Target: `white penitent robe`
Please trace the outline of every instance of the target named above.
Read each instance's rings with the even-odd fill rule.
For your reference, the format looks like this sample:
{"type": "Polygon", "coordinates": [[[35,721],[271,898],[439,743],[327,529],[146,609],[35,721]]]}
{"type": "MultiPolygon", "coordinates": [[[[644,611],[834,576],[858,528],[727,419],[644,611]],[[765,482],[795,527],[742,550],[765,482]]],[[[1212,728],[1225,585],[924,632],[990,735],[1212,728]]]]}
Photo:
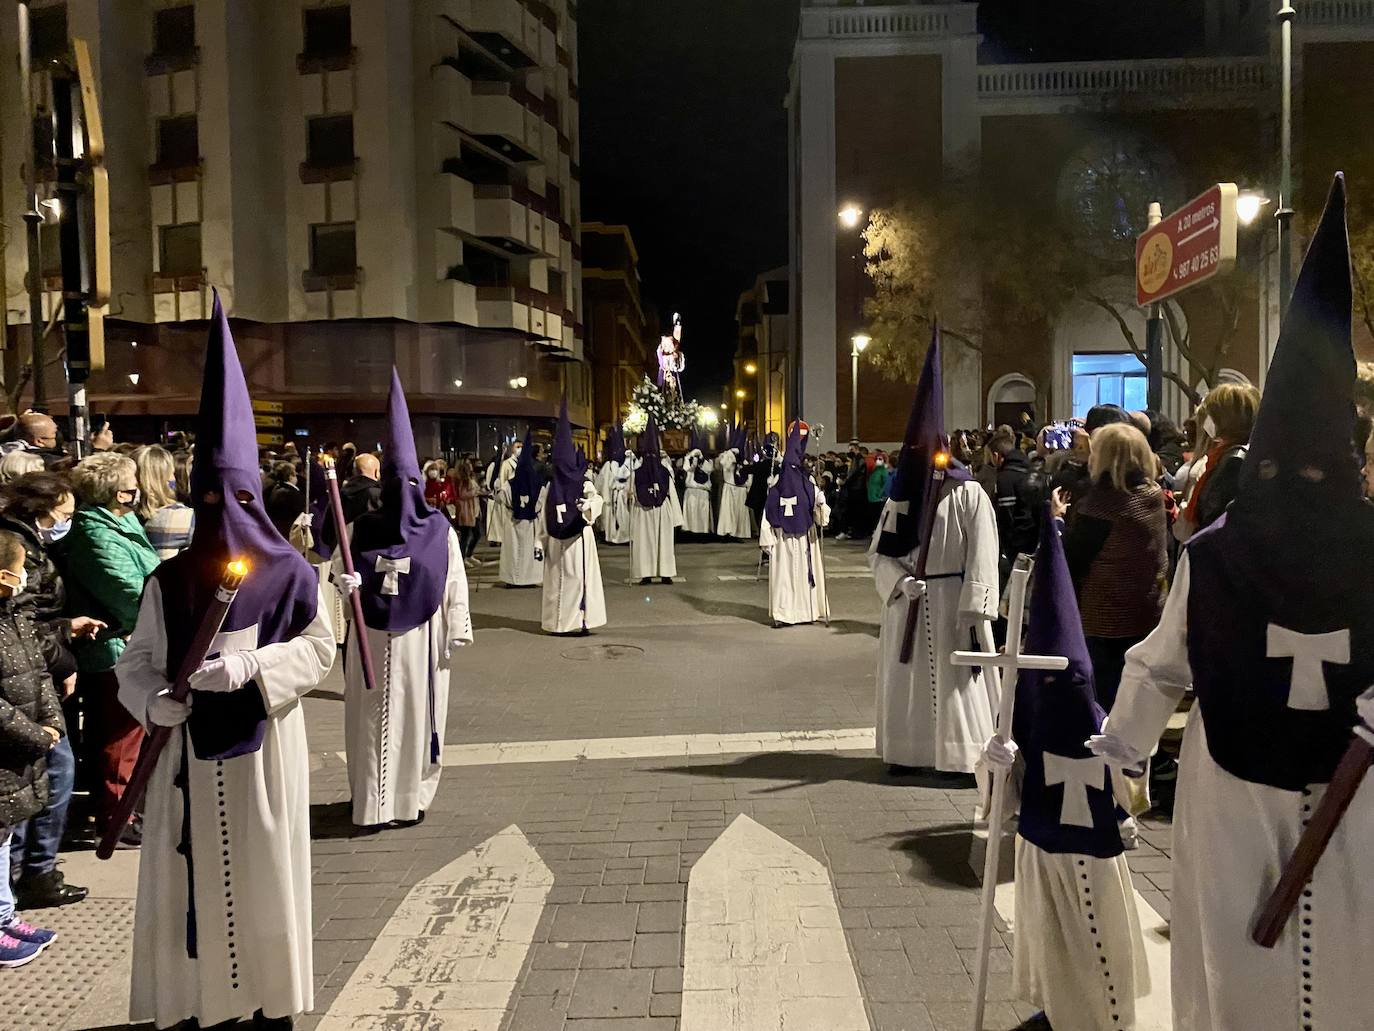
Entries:
{"type": "Polygon", "coordinates": [[[575,633],[604,626],[607,620],[599,559],[592,525],[603,510],[602,499],[589,482],[584,489],[585,517],[587,524],[580,534],[565,540],[548,534],[543,508],[547,493],[547,486],[541,498],[541,513],[536,523],[544,553],[543,569],[544,573],[541,626],[544,631],[557,634],[575,633]]]}
{"type": "Polygon", "coordinates": [[[765,511],[761,524],[759,546],[769,552],[770,616],[775,623],[794,625],[829,620],[829,610],[820,534],[829,521],[830,510],[822,491],[817,488],[813,516],[813,524],[805,537],[784,534],[770,524],[765,511]]]}
{"type": "Polygon", "coordinates": [[[713,468],[712,462],[704,459],[696,459],[690,465],[684,460],[684,470],[686,474],[683,507],[683,527],[686,532],[699,535],[711,535],[713,528],[711,505],[711,488],[710,475],[713,468]],[[694,470],[698,467],[707,475],[706,483],[698,483],[694,476],[694,470]]]}
{"type": "Polygon", "coordinates": [[[458,538],[451,530],[448,536],[446,588],[439,607],[426,623],[400,634],[367,628],[376,689],[367,689],[356,643],[357,626],[352,624],[345,665],[345,736],[354,825],[366,827],[416,819],[431,805],[439,784],[454,648],[473,642],[466,574],[458,538]]]}
{"type": "MultiPolygon", "coordinates": [[[[596,491],[603,500],[609,500],[612,485],[617,464],[607,459],[597,471],[594,480],[596,491]]],[[[595,528],[605,535],[610,512],[610,504],[604,504],[601,510],[601,514],[595,522],[595,528]]]]}
{"type": "Polygon", "coordinates": [[[677,575],[674,540],[675,519],[671,499],[654,508],[646,508],[640,505],[632,483],[629,493],[631,538],[631,577],[635,579],[673,577],[677,575]]]}
{"type": "Polygon", "coordinates": [[[717,458],[723,477],[723,483],[716,529],[717,535],[725,538],[748,539],[752,537],[751,516],[747,506],[747,498],[752,476],[746,478],[745,484],[737,487],[734,483],[734,472],[740,458],[735,451],[726,451],[717,458]]]}
{"type": "MultiPolygon", "coordinates": [[[[1190,1031],[1251,1031],[1274,1028],[1320,1031],[1361,1031],[1370,1027],[1374,1006],[1374,893],[1370,889],[1370,856],[1374,854],[1374,787],[1368,775],[1339,822],[1294,915],[1273,949],[1264,949],[1250,940],[1253,925],[1326,789],[1317,783],[1299,793],[1243,780],[1222,769],[1211,757],[1199,706],[1190,712],[1180,756],[1174,817],[1171,913],[1171,961],[1174,1028],[1190,1031]]],[[[1128,653],[1120,688],[1104,730],[1146,754],[1151,752],[1192,681],[1187,634],[1189,567],[1185,553],[1156,631],[1128,653]]]]}
{"type": "Polygon", "coordinates": [[[512,521],[509,503],[503,505],[500,499],[502,488],[513,479],[516,459],[512,457],[502,462],[499,470],[498,481],[493,487],[493,496],[488,506],[488,541],[492,544],[503,544],[510,531],[512,521]]]}
{"type": "Polygon", "coordinates": [[[993,706],[980,668],[953,666],[950,653],[975,646],[971,634],[976,621],[995,619],[998,596],[998,534],[991,501],[975,481],[958,481],[945,487],[934,516],[924,590],[911,662],[902,664],[900,656],[910,603],[899,584],[918,569],[919,548],[900,560],[881,555],[875,550],[883,527],[892,516],[894,502],[888,501],[867,555],[884,608],[878,648],[876,730],[878,752],[888,764],[933,768],[949,772],[972,772],[994,727],[993,706]]]}
{"type": "Polygon", "coordinates": [[[535,519],[518,519],[513,517],[511,490],[511,485],[507,483],[501,486],[499,496],[492,506],[504,510],[506,522],[505,537],[499,557],[499,580],[512,587],[526,587],[539,585],[542,581],[542,573],[539,560],[536,556],[537,546],[535,527],[535,519]]]}
{"type": "MultiPolygon", "coordinates": [[[[1013,952],[1013,994],[1043,1010],[1055,1031],[1132,1031],[1135,1026],[1135,1000],[1150,993],[1150,980],[1131,873],[1124,853],[1112,858],[1047,851],[1018,835],[1015,844],[1015,936],[1013,952]]],[[[1113,772],[1112,781],[1120,805],[1130,804],[1119,772],[1113,772]]]]}
{"type": "Polygon", "coordinates": [[[626,460],[620,463],[608,462],[607,466],[611,471],[608,477],[607,493],[602,493],[604,503],[603,512],[603,531],[607,545],[621,545],[630,543],[630,510],[629,493],[633,490],[631,460],[628,454],[626,460]]]}
{"type": "Polygon", "coordinates": [[[346,638],[346,626],[343,601],[338,593],[331,585],[331,560],[321,559],[312,551],[306,557],[317,573],[322,596],[330,600],[330,621],[335,633],[337,643],[342,645],[346,638]]]}
{"type": "MultiPolygon", "coordinates": [[[[175,786],[187,732],[174,729],[147,787],[133,943],[130,1020],[168,1028],[193,1017],[206,1027],[261,1011],[269,1018],[302,1014],[313,1007],[309,755],[300,697],[320,683],[331,669],[336,650],[329,598],[321,591],[315,619],[298,638],[257,648],[257,627],[218,635],[211,652],[256,651],[261,671],[243,690],[261,690],[269,716],[262,746],[253,753],[221,761],[188,757],[197,959],[187,956],[188,873],[186,860],[177,850],[183,836],[184,794],[175,786]]],[[[144,592],[136,627],[117,666],[120,703],[148,729],[147,707],[157,693],[167,689],[165,624],[159,584],[150,578],[144,592]]]]}

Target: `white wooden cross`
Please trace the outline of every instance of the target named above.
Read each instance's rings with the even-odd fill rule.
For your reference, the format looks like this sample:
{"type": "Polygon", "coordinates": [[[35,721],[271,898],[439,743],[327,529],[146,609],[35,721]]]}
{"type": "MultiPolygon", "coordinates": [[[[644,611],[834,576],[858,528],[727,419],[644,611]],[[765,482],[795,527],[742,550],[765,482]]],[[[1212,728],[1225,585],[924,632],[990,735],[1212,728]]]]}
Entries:
{"type": "MultiPolygon", "coordinates": [[[[1069,664],[1066,657],[1022,654],[1021,649],[1029,569],[1017,568],[1012,571],[1007,619],[1008,632],[1006,649],[1000,653],[994,650],[989,632],[982,635],[983,652],[957,651],[950,657],[953,665],[982,667],[994,685],[999,708],[996,736],[1004,743],[1010,739],[1018,674],[1021,669],[1046,670],[1065,670],[1069,664]]],[[[975,1031],[983,1029],[990,943],[1000,854],[1000,839],[1004,820],[1008,769],[993,764],[991,802],[988,815],[988,836],[984,865],[980,936],[977,960],[974,1018],[972,1026],[975,1031]]]]}

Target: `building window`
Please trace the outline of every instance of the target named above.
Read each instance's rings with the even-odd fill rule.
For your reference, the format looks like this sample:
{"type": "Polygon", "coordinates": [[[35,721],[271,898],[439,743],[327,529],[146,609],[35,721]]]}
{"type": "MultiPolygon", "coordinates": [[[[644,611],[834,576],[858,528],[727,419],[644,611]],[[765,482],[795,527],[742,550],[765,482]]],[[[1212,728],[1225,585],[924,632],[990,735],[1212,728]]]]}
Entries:
{"type": "Polygon", "coordinates": [[[198,165],[200,159],[197,116],[193,114],[159,119],[158,128],[157,165],[163,168],[183,168],[198,165]]]}
{"type": "Polygon", "coordinates": [[[1100,404],[1114,404],[1132,411],[1143,409],[1146,404],[1147,377],[1145,367],[1133,353],[1075,353],[1072,358],[1073,415],[1078,418],[1084,418],[1091,408],[1100,404]]]}
{"type": "Polygon", "coordinates": [[[351,31],[351,13],[348,5],[335,5],[304,10],[304,44],[302,57],[306,62],[326,63],[349,57],[352,48],[351,31]]]}
{"type": "Polygon", "coordinates": [[[352,165],[355,159],[353,121],[352,113],[310,118],[308,124],[307,164],[317,168],[335,168],[352,165]]]}
{"type": "Polygon", "coordinates": [[[168,57],[189,55],[195,51],[195,8],[190,4],[156,11],[154,17],[154,53],[168,57]]]}
{"type": "Polygon", "coordinates": [[[355,223],[333,223],[311,225],[311,273],[318,276],[353,276],[357,268],[355,223]]]}
{"type": "Polygon", "coordinates": [[[68,47],[67,4],[62,3],[41,7],[30,7],[29,22],[32,60],[35,66],[65,57],[68,47]]]}
{"type": "Polygon", "coordinates": [[[203,267],[201,243],[201,227],[198,222],[160,227],[160,276],[168,277],[200,276],[203,267]]]}

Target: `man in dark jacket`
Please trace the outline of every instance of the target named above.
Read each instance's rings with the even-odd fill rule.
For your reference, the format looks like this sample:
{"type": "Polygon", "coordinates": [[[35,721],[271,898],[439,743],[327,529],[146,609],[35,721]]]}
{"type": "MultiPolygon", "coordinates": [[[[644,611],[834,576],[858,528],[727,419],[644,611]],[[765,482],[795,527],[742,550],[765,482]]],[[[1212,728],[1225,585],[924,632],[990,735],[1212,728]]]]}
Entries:
{"type": "Polygon", "coordinates": [[[351,524],[362,514],[378,510],[381,504],[380,463],[374,454],[365,453],[357,456],[354,462],[354,474],[342,483],[340,488],[341,500],[346,524],[351,524]]]}
{"type": "Polygon", "coordinates": [[[1036,551],[1045,496],[1043,474],[1032,473],[1027,457],[1016,445],[1015,441],[1003,436],[996,436],[990,446],[992,463],[997,468],[994,494],[1000,546],[999,568],[1003,587],[1007,582],[1014,561],[1019,554],[1031,554],[1036,551]]]}

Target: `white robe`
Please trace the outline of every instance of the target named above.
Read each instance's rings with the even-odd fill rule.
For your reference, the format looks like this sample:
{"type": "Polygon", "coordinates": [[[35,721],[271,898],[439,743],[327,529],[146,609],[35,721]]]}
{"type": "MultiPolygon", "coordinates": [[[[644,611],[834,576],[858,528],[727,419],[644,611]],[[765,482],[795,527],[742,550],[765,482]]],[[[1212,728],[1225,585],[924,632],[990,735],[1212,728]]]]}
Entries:
{"type": "MultiPolygon", "coordinates": [[[[1171,914],[1171,960],[1174,1027],[1183,1031],[1256,1031],[1273,1028],[1321,1031],[1363,1031],[1374,1023],[1374,892],[1370,888],[1370,858],[1374,853],[1374,788],[1368,775],[1338,825],[1292,918],[1273,949],[1262,948],[1250,940],[1252,927],[1326,788],[1319,784],[1299,793],[1239,779],[1217,765],[1209,751],[1198,705],[1189,715],[1180,757],[1174,815],[1171,914]]],[[[1189,567],[1185,552],[1158,628],[1128,653],[1118,696],[1104,730],[1148,755],[1192,681],[1187,638],[1189,567]]]]}
{"type": "Polygon", "coordinates": [[[765,511],[761,524],[759,546],[769,552],[770,616],[774,622],[791,625],[830,620],[820,533],[829,522],[830,510],[822,491],[816,489],[813,510],[813,523],[806,536],[794,536],[781,533],[770,524],[765,511]]]}
{"type": "Polygon", "coordinates": [[[632,457],[627,453],[626,461],[619,463],[608,462],[607,466],[611,471],[608,477],[608,493],[603,493],[603,531],[607,545],[621,545],[630,543],[630,523],[629,494],[632,490],[632,457]]]}
{"type": "Polygon", "coordinates": [[[680,523],[680,510],[675,503],[675,493],[670,481],[668,487],[669,499],[655,508],[645,508],[640,505],[632,481],[628,494],[630,509],[631,547],[630,562],[632,579],[677,577],[674,541],[674,530],[680,523]]]}
{"type": "MultiPolygon", "coordinates": [[[[473,642],[465,569],[457,534],[448,533],[446,588],[438,608],[426,623],[399,635],[367,628],[377,689],[367,690],[355,637],[357,626],[351,626],[345,666],[345,737],[353,823],[365,827],[415,819],[430,806],[437,791],[442,765],[432,759],[431,748],[435,741],[442,756],[454,648],[473,642]]],[[[351,624],[351,605],[346,611],[351,624]]]]}
{"type": "Polygon", "coordinates": [[[686,474],[683,507],[683,527],[686,532],[701,535],[708,535],[712,533],[711,489],[710,477],[713,467],[712,462],[700,457],[683,460],[683,469],[686,474]],[[696,483],[692,472],[699,467],[709,477],[705,483],[696,483]]]}
{"type": "MultiPolygon", "coordinates": [[[[300,697],[322,682],[337,653],[328,597],[321,591],[315,619],[298,638],[257,648],[257,627],[218,636],[211,653],[254,650],[260,663],[260,672],[243,690],[261,690],[269,716],[264,738],[258,751],[223,761],[188,758],[198,959],[187,957],[188,882],[186,861],[177,851],[183,831],[183,793],[174,786],[187,733],[174,730],[156,765],[146,793],[133,944],[130,1019],[167,1027],[194,1017],[205,1027],[262,1010],[267,1017],[298,1015],[313,1008],[309,755],[300,697]]],[[[120,703],[148,729],[147,708],[154,695],[167,688],[165,626],[159,584],[151,579],[145,588],[136,627],[117,665],[120,703]]]]}
{"type": "Polygon", "coordinates": [[[511,486],[509,482],[501,485],[498,497],[492,506],[504,512],[506,522],[505,537],[500,553],[498,567],[500,581],[514,587],[536,586],[542,582],[542,574],[536,552],[535,519],[517,519],[513,517],[511,486]]]}
{"type": "Polygon", "coordinates": [[[492,544],[503,544],[510,531],[512,521],[510,508],[508,503],[503,506],[500,500],[501,489],[513,479],[516,462],[514,456],[504,460],[500,466],[498,482],[493,486],[491,498],[488,505],[488,541],[492,544]]]}
{"type": "Polygon", "coordinates": [[[603,626],[607,623],[603,587],[595,536],[591,527],[603,510],[602,499],[589,482],[584,488],[586,526],[580,535],[565,540],[549,535],[543,509],[547,494],[547,486],[541,496],[540,515],[536,524],[544,556],[543,568],[544,574],[541,626],[544,631],[557,634],[573,633],[603,626]]]}
{"type": "Polygon", "coordinates": [[[748,490],[752,480],[752,475],[747,477],[744,486],[734,485],[734,470],[740,459],[736,451],[730,450],[721,454],[717,460],[723,476],[723,484],[716,529],[717,536],[747,540],[753,536],[751,518],[747,505],[748,490]]]}
{"type": "Polygon", "coordinates": [[[900,560],[881,555],[875,550],[893,503],[888,501],[867,555],[884,608],[878,649],[876,726],[877,750],[887,764],[933,768],[949,772],[972,772],[994,727],[993,705],[979,667],[955,667],[949,659],[953,651],[973,647],[971,631],[977,621],[995,619],[998,599],[998,535],[993,509],[986,493],[973,481],[962,481],[946,487],[935,511],[925,589],[911,663],[902,664],[900,654],[910,602],[899,585],[918,568],[919,548],[900,560]]]}

